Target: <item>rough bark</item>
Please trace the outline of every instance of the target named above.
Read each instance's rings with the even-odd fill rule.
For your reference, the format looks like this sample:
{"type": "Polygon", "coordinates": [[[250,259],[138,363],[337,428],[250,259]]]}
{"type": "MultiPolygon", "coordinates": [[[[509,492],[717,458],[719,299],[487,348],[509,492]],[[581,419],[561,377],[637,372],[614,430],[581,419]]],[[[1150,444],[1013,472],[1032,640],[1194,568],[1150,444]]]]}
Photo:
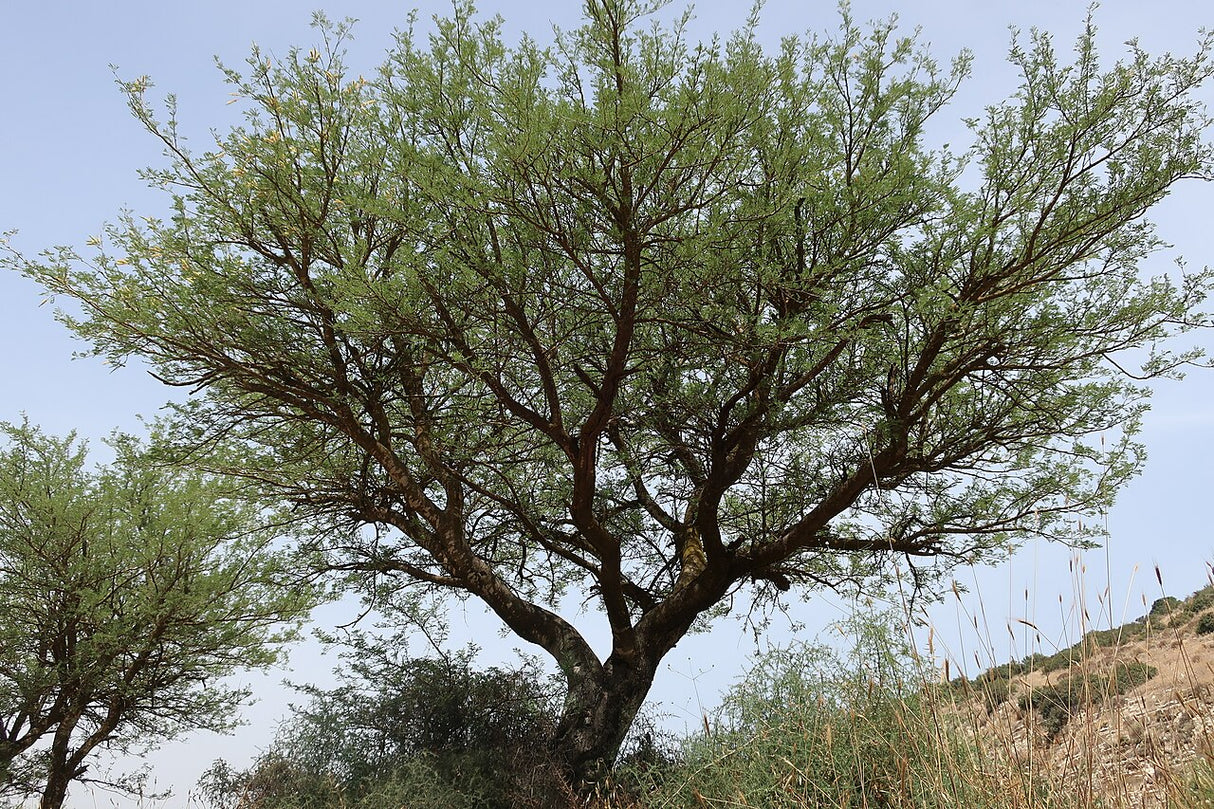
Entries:
{"type": "Polygon", "coordinates": [[[569,688],[563,712],[553,738],[553,754],[570,783],[582,791],[592,789],[610,770],[615,761],[635,717],[649,692],[657,667],[647,660],[636,659],[630,660],[613,654],[602,667],[589,671],[579,669],[568,674],[569,688]]]}
{"type": "Polygon", "coordinates": [[[57,729],[49,753],[45,785],[38,809],[61,809],[65,801],[69,784],[77,774],[74,770],[69,744],[77,723],[77,716],[61,723],[57,729]]]}
{"type": "Polygon", "coordinates": [[[64,772],[54,771],[48,775],[48,779],[39,805],[40,809],[61,809],[65,801],[70,779],[64,772]]]}

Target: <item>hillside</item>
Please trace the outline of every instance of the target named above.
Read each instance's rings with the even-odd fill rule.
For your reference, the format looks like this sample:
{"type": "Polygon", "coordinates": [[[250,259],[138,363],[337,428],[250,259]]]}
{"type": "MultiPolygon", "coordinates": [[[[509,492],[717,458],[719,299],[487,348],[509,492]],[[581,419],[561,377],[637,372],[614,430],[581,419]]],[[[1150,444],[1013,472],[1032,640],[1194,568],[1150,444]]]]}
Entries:
{"type": "Polygon", "coordinates": [[[1169,598],[1157,600],[1148,615],[1116,629],[1090,632],[1076,645],[1050,656],[1035,654],[1025,660],[996,667],[968,682],[953,682],[974,698],[960,703],[969,708],[967,719],[977,741],[992,754],[1014,761],[1026,779],[1059,779],[1074,794],[1100,798],[1113,805],[1163,807],[1182,781],[1191,787],[1194,771],[1201,773],[1214,750],[1214,587],[1206,587],[1184,600],[1169,598]]]}

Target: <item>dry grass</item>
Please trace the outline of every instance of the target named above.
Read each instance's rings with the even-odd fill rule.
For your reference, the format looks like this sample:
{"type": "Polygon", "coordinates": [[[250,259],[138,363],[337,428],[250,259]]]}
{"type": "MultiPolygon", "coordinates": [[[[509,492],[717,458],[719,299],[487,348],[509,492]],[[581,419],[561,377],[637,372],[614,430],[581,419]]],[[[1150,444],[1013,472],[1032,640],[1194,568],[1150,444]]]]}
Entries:
{"type": "Polygon", "coordinates": [[[1145,618],[1111,630],[1085,632],[1076,645],[1048,657],[1039,655],[1022,670],[994,669],[969,684],[970,697],[955,701],[954,710],[985,757],[1000,763],[1003,778],[1034,785],[1032,791],[1048,795],[1050,805],[1080,809],[1121,807],[1182,808],[1214,806],[1210,765],[1214,752],[1214,635],[1198,631],[1214,611],[1214,588],[1206,588],[1185,600],[1159,599],[1145,618]],[[1059,726],[1051,725],[1048,713],[1034,707],[1029,695],[1056,690],[1066,681],[1096,684],[1078,697],[1059,726]],[[1127,671],[1140,673],[1149,669],[1151,678],[1125,677],[1127,671]]]}
{"type": "MultiPolygon", "coordinates": [[[[676,751],[657,749],[638,768],[620,771],[616,785],[582,809],[725,809],[732,806],[783,809],[1189,809],[1214,806],[1214,584],[1186,599],[1158,599],[1142,619],[1112,629],[1090,630],[1081,620],[1075,644],[1047,653],[1034,648],[1023,660],[992,666],[997,657],[987,649],[990,669],[971,680],[948,680],[949,664],[919,657],[899,615],[863,616],[846,629],[856,646],[848,655],[817,646],[792,646],[759,659],[699,735],[680,740],[676,751]]],[[[394,809],[462,806],[433,783],[414,780],[354,809],[394,809]]],[[[557,800],[561,809],[577,802],[569,796],[557,800]]]]}
{"type": "Polygon", "coordinates": [[[1193,809],[1214,805],[1214,621],[1214,591],[1212,586],[1183,601],[1159,599],[1148,617],[1113,630],[1079,632],[1081,641],[1058,653],[1029,655],[1024,661],[996,667],[973,680],[942,683],[908,650],[858,648],[848,661],[789,659],[784,670],[752,672],[742,693],[733,695],[735,712],[718,717],[701,736],[684,744],[682,762],[650,775],[631,790],[597,802],[598,809],[658,809],[756,806],[795,809],[924,809],[972,807],[976,809],[1193,809]]]}

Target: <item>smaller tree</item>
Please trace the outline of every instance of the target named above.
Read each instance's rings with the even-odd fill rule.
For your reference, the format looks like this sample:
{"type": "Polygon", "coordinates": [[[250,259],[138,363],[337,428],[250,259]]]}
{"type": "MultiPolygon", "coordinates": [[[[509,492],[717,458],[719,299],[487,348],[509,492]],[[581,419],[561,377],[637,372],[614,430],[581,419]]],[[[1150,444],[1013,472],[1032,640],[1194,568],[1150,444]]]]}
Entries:
{"type": "Polygon", "coordinates": [[[552,806],[564,787],[549,764],[547,744],[559,714],[558,687],[531,663],[518,668],[475,669],[475,647],[433,657],[413,657],[402,651],[405,645],[356,634],[349,641],[340,685],[332,690],[303,685],[300,690],[310,697],[280,729],[273,745],[246,771],[237,771],[219,759],[199,782],[200,797],[217,809],[319,809],[342,806],[370,809],[400,806],[404,795],[409,806],[488,807],[552,806]]]}
{"type": "Polygon", "coordinates": [[[308,588],[281,586],[285,560],[273,547],[277,533],[257,508],[237,498],[222,479],[155,463],[151,450],[129,436],[116,435],[110,442],[117,456],[109,467],[87,468],[87,446],[73,435],[55,439],[28,425],[2,424],[0,433],[7,441],[0,451],[0,797],[41,795],[41,809],[61,808],[71,781],[87,780],[88,760],[100,748],[120,752],[145,750],[190,729],[229,730],[248,692],[219,682],[238,669],[266,667],[276,661],[280,645],[294,636],[313,599],[308,588]]]}

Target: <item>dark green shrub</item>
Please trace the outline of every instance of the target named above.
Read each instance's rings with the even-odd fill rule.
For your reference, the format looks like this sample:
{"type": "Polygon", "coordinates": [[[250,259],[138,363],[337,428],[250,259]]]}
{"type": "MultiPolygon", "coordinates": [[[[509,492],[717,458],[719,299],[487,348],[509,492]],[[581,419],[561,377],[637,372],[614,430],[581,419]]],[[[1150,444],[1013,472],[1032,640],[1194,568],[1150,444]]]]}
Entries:
{"type": "Polygon", "coordinates": [[[1035,710],[1039,715],[1042,726],[1050,739],[1058,734],[1069,720],[1071,714],[1080,702],[1077,690],[1073,690],[1069,677],[1057,684],[1034,689],[1020,698],[1019,705],[1021,710],[1035,710]]]}
{"type": "Polygon", "coordinates": [[[1206,612],[1199,617],[1196,624],[1196,633],[1200,636],[1214,632],[1214,612],[1206,612]]]}
{"type": "Polygon", "coordinates": [[[533,668],[475,670],[471,649],[439,659],[402,657],[364,644],[350,660],[352,672],[341,687],[330,690],[304,687],[311,700],[283,725],[271,749],[244,772],[233,771],[222,761],[216,763],[200,782],[201,795],[216,809],[239,806],[251,809],[384,809],[406,805],[420,809],[529,806],[525,793],[550,793],[558,782],[546,754],[556,711],[553,691],[533,668]],[[548,784],[537,783],[547,775],[553,776],[548,784]]]}
{"type": "Polygon", "coordinates": [[[978,685],[981,696],[988,715],[1009,699],[1011,691],[1011,682],[1007,677],[986,680],[978,685]]]}
{"type": "Polygon", "coordinates": [[[1038,662],[1037,670],[1043,673],[1049,673],[1064,669],[1068,669],[1079,662],[1082,657],[1077,647],[1072,647],[1041,658],[1038,662]]]}
{"type": "Polygon", "coordinates": [[[1112,681],[1116,688],[1112,693],[1118,695],[1123,694],[1135,687],[1144,683],[1156,676],[1158,669],[1154,666],[1137,661],[1118,661],[1112,669],[1112,681]]]}
{"type": "Polygon", "coordinates": [[[1090,648],[1114,647],[1146,635],[1147,627],[1145,623],[1129,623],[1120,627],[1103,630],[1093,630],[1084,637],[1090,648]]]}
{"type": "Polygon", "coordinates": [[[1019,704],[1021,710],[1035,710],[1039,714],[1043,727],[1051,739],[1058,734],[1077,710],[1088,705],[1097,705],[1107,698],[1122,694],[1154,677],[1157,672],[1156,667],[1134,661],[1116,663],[1108,673],[1094,673],[1067,675],[1062,677],[1054,684],[1033,689],[1020,697],[1019,704]]]}
{"type": "Polygon", "coordinates": [[[1194,593],[1188,600],[1188,606],[1191,611],[1195,613],[1200,613],[1214,606],[1214,585],[1208,585],[1194,593]]]}
{"type": "Polygon", "coordinates": [[[1181,608],[1181,602],[1178,598],[1171,596],[1165,596],[1156,600],[1152,605],[1147,616],[1154,618],[1160,618],[1167,617],[1171,615],[1181,608]]]}

